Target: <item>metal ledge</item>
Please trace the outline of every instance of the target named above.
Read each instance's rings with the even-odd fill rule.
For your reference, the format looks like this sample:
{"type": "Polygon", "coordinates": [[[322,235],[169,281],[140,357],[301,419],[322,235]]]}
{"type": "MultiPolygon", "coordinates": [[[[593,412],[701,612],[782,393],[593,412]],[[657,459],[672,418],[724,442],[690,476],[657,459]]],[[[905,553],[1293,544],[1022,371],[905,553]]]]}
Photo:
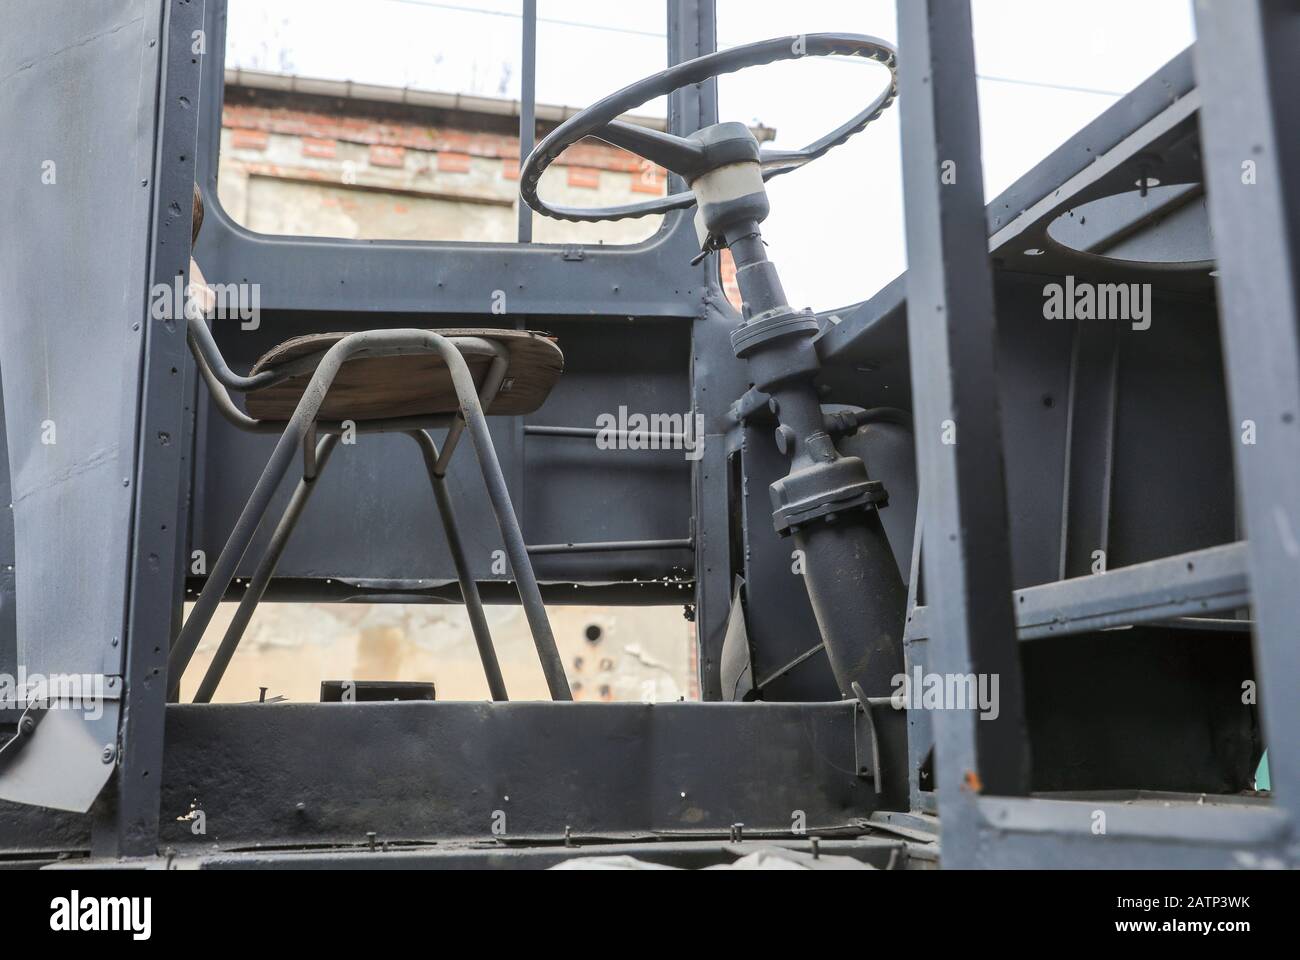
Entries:
{"type": "Polygon", "coordinates": [[[1124,801],[981,797],[979,806],[988,827],[1007,833],[1048,833],[1105,837],[1114,839],[1169,840],[1200,846],[1211,842],[1234,846],[1278,848],[1278,843],[1287,835],[1289,823],[1284,811],[1267,806],[1247,806],[1206,797],[1204,801],[1153,799],[1124,801]],[[1105,813],[1105,833],[1093,834],[1095,815],[1105,813]]]}
{"type": "MultiPolygon", "coordinates": [[[[1231,610],[1249,604],[1245,543],[1238,542],[1165,558],[1101,573],[1014,591],[1013,597],[1018,639],[1025,641],[1050,636],[1069,635],[1178,617],[1231,610]]],[[[928,639],[930,628],[927,608],[919,605],[910,614],[904,638],[908,641],[928,639]]]]}
{"type": "MultiPolygon", "coordinates": [[[[821,837],[814,846],[811,838],[725,842],[704,839],[535,846],[515,846],[504,844],[442,844],[410,848],[377,846],[373,850],[365,845],[325,850],[248,851],[175,856],[135,862],[134,868],[218,870],[279,869],[295,870],[346,869],[375,870],[548,869],[573,859],[623,857],[670,869],[697,869],[725,867],[750,854],[776,850],[790,851],[810,869],[818,869],[818,858],[826,869],[843,869],[846,857],[878,870],[931,869],[937,866],[937,846],[931,842],[914,842],[892,837],[844,840],[821,837]]],[[[122,869],[122,861],[78,860],[48,865],[54,869],[97,870],[122,869]]]]}

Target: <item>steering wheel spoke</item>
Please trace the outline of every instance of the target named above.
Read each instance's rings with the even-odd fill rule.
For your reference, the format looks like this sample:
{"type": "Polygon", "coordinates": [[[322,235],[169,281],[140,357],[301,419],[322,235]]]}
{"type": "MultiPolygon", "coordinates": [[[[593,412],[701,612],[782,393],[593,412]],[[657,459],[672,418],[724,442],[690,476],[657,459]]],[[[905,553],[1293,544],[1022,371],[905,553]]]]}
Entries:
{"type": "Polygon", "coordinates": [[[764,147],[760,151],[760,162],[765,179],[775,175],[797,169],[810,161],[813,157],[805,150],[780,150],[764,147]]]}
{"type": "Polygon", "coordinates": [[[705,150],[698,142],[634,124],[613,120],[592,136],[605,142],[628,151],[683,177],[689,178],[699,169],[705,159],[705,150]]]}

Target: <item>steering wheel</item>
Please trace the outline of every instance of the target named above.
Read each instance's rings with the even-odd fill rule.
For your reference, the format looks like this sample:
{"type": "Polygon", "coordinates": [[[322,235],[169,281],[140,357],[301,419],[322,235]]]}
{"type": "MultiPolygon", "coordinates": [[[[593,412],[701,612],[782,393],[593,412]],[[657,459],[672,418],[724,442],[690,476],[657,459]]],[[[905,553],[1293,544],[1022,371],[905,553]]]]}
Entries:
{"type": "Polygon", "coordinates": [[[881,39],[861,35],[821,33],[769,39],[688,60],[630,85],[584,109],[553,130],[530,153],[520,175],[521,198],[535,211],[556,219],[578,222],[610,221],[660,214],[694,205],[696,198],[690,190],[647,201],[603,208],[555,207],[538,197],[538,185],[544,170],[568,147],[589,136],[624,149],[683,177],[687,182],[723,164],[758,160],[763,180],[797,169],[842,144],[880,116],[897,98],[896,49],[881,39]],[[657,97],[667,95],[683,87],[754,66],[805,57],[832,55],[871,59],[889,68],[889,85],[865,109],[828,134],[798,150],[784,151],[761,148],[741,124],[719,124],[684,138],[615,119],[657,97]],[[710,137],[709,132],[731,127],[724,138],[710,137]],[[737,138],[735,128],[741,128],[745,137],[737,138]],[[753,146],[740,142],[746,137],[753,146]]]}

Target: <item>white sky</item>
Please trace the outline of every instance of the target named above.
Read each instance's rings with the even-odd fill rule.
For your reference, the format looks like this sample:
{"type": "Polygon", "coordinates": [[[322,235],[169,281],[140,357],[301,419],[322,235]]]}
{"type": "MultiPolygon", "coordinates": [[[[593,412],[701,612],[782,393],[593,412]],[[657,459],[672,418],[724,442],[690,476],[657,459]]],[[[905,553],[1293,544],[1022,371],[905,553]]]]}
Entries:
{"type": "MultiPolygon", "coordinates": [[[[973,0],[986,196],[989,200],[1195,39],[1189,0],[973,0]]],[[[518,98],[521,0],[230,0],[227,65],[283,71],[308,76],[518,98]]],[[[793,304],[825,310],[866,299],[905,269],[897,108],[863,133],[809,167],[771,181],[772,211],[764,233],[793,304]]],[[[665,66],[665,9],[654,0],[539,0],[538,101],[581,107],[665,66]]],[[[776,146],[801,147],[857,112],[882,87],[884,72],[877,64],[827,59],[774,64],[720,80],[720,119],[761,123],[777,129],[776,146]]],[[[725,47],[781,35],[827,31],[865,33],[896,42],[895,0],[718,0],[719,45],[725,47]]],[[[636,112],[664,114],[662,101],[636,112]]]]}

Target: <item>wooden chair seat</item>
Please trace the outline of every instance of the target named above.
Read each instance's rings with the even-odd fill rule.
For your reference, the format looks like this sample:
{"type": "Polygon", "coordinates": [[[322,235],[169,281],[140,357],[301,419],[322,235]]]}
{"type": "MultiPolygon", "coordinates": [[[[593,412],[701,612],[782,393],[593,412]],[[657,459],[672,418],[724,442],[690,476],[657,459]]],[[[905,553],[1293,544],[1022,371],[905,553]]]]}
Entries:
{"type": "MultiPolygon", "coordinates": [[[[455,413],[459,408],[449,371],[437,353],[352,359],[343,364],[317,416],[324,420],[368,420],[455,413]]],[[[563,371],[563,355],[552,336],[537,332],[490,328],[472,328],[433,330],[446,337],[475,337],[499,342],[509,349],[509,366],[500,392],[485,413],[489,415],[513,416],[531,413],[541,406],[563,371]]],[[[246,394],[247,414],[259,420],[286,421],[291,418],[311,377],[309,372],[246,394]]],[[[259,358],[251,374],[308,357],[319,359],[348,332],[336,332],[297,337],[281,343],[259,358]]],[[[487,357],[465,356],[475,383],[481,387],[491,362],[487,357]]]]}

